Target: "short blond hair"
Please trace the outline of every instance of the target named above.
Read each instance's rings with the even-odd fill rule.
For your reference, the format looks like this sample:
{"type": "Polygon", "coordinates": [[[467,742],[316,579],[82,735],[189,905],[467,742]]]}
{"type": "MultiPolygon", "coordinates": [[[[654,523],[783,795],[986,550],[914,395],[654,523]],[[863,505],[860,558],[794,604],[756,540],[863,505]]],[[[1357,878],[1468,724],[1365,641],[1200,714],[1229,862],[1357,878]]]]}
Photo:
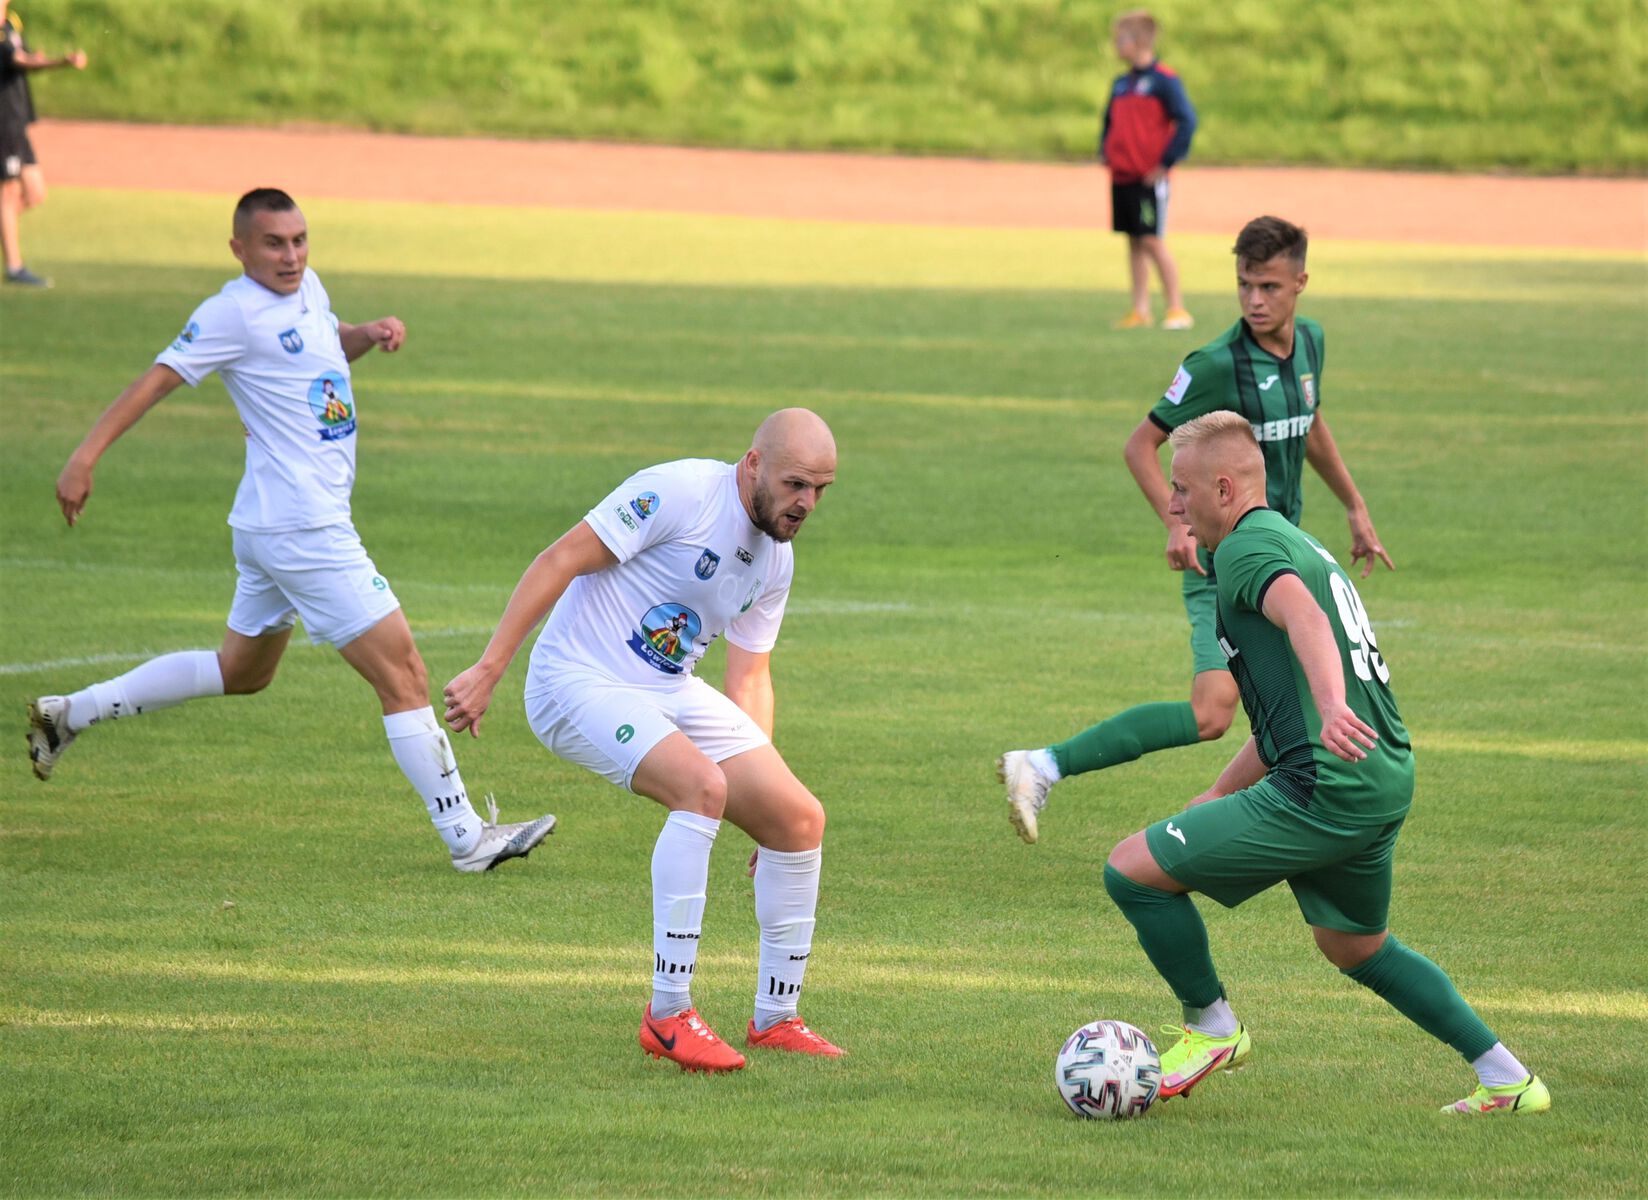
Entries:
{"type": "Polygon", "coordinates": [[[1153,15],[1146,9],[1134,9],[1119,14],[1113,21],[1113,33],[1150,46],[1154,46],[1157,30],[1157,23],[1153,15]]]}
{"type": "Polygon", "coordinates": [[[1250,422],[1241,414],[1227,410],[1219,410],[1193,419],[1173,430],[1168,437],[1175,452],[1194,446],[1230,440],[1235,443],[1252,447],[1256,452],[1259,448],[1250,422]]]}

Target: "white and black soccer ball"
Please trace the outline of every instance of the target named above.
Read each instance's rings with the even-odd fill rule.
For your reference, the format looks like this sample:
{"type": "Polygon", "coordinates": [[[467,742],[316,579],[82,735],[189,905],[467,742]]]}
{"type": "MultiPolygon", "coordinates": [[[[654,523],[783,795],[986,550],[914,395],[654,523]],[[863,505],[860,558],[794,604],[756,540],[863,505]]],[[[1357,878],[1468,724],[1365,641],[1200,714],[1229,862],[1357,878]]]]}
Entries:
{"type": "Polygon", "coordinates": [[[1122,1021],[1099,1019],[1076,1030],[1062,1045],[1055,1063],[1055,1084],[1066,1105],[1080,1117],[1095,1119],[1123,1119],[1144,1115],[1155,1099],[1162,1079],[1159,1055],[1150,1038],[1137,1028],[1122,1021]]]}

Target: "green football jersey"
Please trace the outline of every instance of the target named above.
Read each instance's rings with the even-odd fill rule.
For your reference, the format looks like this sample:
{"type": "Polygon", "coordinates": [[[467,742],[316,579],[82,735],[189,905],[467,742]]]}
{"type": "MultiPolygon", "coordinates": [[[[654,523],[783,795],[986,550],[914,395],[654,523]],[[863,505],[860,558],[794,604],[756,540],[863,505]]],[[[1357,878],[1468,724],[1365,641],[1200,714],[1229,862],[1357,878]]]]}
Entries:
{"type": "Polygon", "coordinates": [[[1321,380],[1325,347],[1321,325],[1304,318],[1295,318],[1294,354],[1282,360],[1260,347],[1240,320],[1212,343],[1192,352],[1183,362],[1164,396],[1153,407],[1148,418],[1166,433],[1206,413],[1227,410],[1239,413],[1250,422],[1264,455],[1267,477],[1267,503],[1297,526],[1302,518],[1302,488],[1306,439],[1321,402],[1321,380]]]}
{"type": "Polygon", "coordinates": [[[1369,616],[1349,576],[1318,541],[1269,508],[1247,512],[1215,551],[1219,640],[1239,689],[1269,780],[1298,804],[1330,820],[1351,825],[1384,824],[1403,816],[1411,800],[1415,775],[1410,740],[1389,686],[1390,672],[1376,644],[1369,616]],[[1321,721],[1305,675],[1286,633],[1267,619],[1261,610],[1268,587],[1285,573],[1299,576],[1328,618],[1340,651],[1348,705],[1379,737],[1361,762],[1347,763],[1321,745],[1321,721]]]}

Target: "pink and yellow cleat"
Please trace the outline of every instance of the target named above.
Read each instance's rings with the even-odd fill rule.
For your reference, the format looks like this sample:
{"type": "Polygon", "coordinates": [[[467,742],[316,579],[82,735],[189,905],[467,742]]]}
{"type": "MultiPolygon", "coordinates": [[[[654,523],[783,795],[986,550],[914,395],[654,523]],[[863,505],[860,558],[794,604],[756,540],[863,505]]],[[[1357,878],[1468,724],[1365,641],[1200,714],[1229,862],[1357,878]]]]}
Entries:
{"type": "Polygon", "coordinates": [[[1219,1038],[1180,1026],[1166,1025],[1163,1031],[1180,1035],[1179,1040],[1160,1054],[1161,1080],[1157,1098],[1163,1100],[1186,1095],[1199,1083],[1217,1070],[1232,1072],[1244,1066],[1252,1048],[1251,1038],[1243,1025],[1230,1037],[1219,1038]]]}
{"type": "Polygon", "coordinates": [[[1549,1090],[1537,1076],[1530,1075],[1528,1079],[1516,1084],[1494,1087],[1479,1085],[1471,1095],[1441,1108],[1441,1112],[1449,1114],[1480,1115],[1538,1113],[1548,1111],[1552,1103],[1549,1090]]]}

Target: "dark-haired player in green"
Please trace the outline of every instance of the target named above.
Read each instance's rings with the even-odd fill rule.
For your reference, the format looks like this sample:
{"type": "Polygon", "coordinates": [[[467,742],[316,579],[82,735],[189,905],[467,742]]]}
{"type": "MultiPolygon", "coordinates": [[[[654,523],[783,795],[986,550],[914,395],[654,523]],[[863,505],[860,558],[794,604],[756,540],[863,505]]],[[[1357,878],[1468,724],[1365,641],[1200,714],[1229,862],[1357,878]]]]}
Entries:
{"type": "Polygon", "coordinates": [[[1041,749],[1009,751],[998,761],[998,777],[1006,784],[1010,820],[1025,842],[1038,840],[1037,818],[1053,785],[1064,777],[1115,766],[1150,752],[1222,737],[1234,718],[1239,695],[1214,637],[1214,587],[1205,550],[1168,511],[1170,495],[1158,452],[1172,430],[1199,415],[1224,410],[1240,413],[1252,426],[1265,454],[1269,506],[1297,525],[1302,511],[1301,482],[1307,460],[1345,507],[1350,527],[1352,562],[1365,558],[1364,578],[1377,557],[1393,568],[1320,410],[1324,344],[1321,326],[1294,313],[1306,280],[1306,231],[1278,218],[1265,215],[1246,224],[1234,244],[1241,319],[1216,340],[1187,356],[1166,392],[1130,437],[1124,453],[1129,469],[1168,532],[1167,565],[1183,574],[1184,603],[1190,620],[1194,675],[1190,702],[1157,702],[1133,706],[1065,741],[1041,749]]]}
{"type": "Polygon", "coordinates": [[[1265,462],[1247,420],[1235,413],[1212,413],[1174,431],[1170,510],[1212,555],[1217,583],[1217,636],[1252,726],[1252,734],[1211,788],[1182,811],[1126,838],[1112,851],[1104,872],[1106,889],[1136,931],[1146,954],[1183,1004],[1185,1025],[1161,1056],[1161,1098],[1184,1095],[1216,1069],[1233,1070],[1249,1055],[1252,1040],[1233,1012],[1215,970],[1202,918],[1187,894],[1195,890],[1230,908],[1284,880],[1290,887],[1324,957],[1469,1061],[1480,1079],[1475,1092],[1441,1111],[1464,1114],[1540,1112],[1551,1107],[1548,1088],[1502,1045],[1433,962],[1398,942],[1387,930],[1394,846],[1414,792],[1414,762],[1407,733],[1389,687],[1390,675],[1353,582],[1324,547],[1266,504],[1265,462]]]}

